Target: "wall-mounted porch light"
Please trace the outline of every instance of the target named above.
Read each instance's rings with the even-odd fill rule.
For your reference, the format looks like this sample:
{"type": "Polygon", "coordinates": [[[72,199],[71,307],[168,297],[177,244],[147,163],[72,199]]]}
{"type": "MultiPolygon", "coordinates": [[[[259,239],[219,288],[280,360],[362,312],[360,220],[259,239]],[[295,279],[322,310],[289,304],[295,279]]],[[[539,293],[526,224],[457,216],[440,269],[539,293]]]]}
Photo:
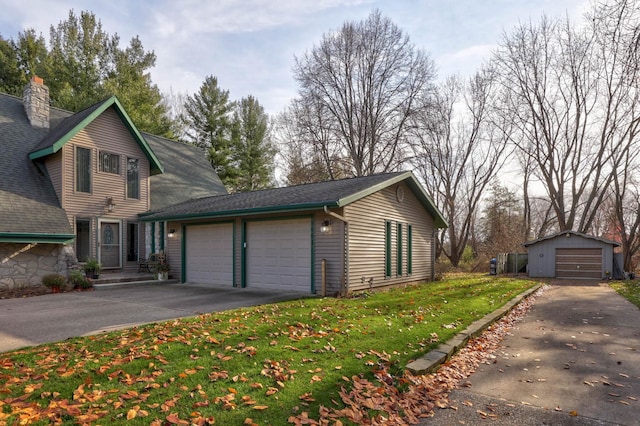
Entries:
{"type": "Polygon", "coordinates": [[[113,202],[113,197],[107,197],[105,202],[105,206],[108,212],[113,212],[116,205],[114,201],[113,202]]]}
{"type": "Polygon", "coordinates": [[[321,225],[320,228],[320,232],[323,233],[328,233],[331,229],[331,222],[328,220],[324,220],[321,225]]]}
{"type": "Polygon", "coordinates": [[[173,238],[175,236],[176,230],[172,228],[173,229],[170,229],[167,235],[169,238],[173,238]]]}

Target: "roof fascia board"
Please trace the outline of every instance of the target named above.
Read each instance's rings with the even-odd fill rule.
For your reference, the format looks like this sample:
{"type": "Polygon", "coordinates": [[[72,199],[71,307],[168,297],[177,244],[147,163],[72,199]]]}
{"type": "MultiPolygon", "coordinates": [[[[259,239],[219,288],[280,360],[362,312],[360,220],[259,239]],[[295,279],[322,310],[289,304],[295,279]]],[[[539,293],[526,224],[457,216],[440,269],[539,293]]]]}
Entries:
{"type": "Polygon", "coordinates": [[[586,239],[598,241],[602,243],[619,247],[621,244],[615,241],[610,240],[603,238],[585,234],[580,232],[568,230],[569,231],[563,231],[550,235],[546,236],[524,243],[523,246],[527,247],[541,242],[546,241],[560,237],[564,235],[569,234],[581,237],[586,239]]]}
{"type": "Polygon", "coordinates": [[[328,203],[324,202],[322,203],[302,204],[287,206],[280,206],[260,208],[242,209],[228,210],[217,212],[209,212],[181,215],[176,215],[156,216],[152,218],[145,218],[145,213],[137,215],[142,222],[170,221],[191,220],[195,219],[222,218],[232,216],[237,216],[253,214],[288,213],[310,210],[321,210],[326,206],[337,207],[336,203],[328,203]]]}
{"type": "Polygon", "coordinates": [[[71,234],[29,234],[7,233],[0,233],[0,242],[5,243],[38,243],[61,244],[66,244],[71,242],[75,239],[75,235],[71,234]]]}
{"type": "Polygon", "coordinates": [[[98,108],[90,114],[51,146],[33,152],[29,154],[29,158],[33,160],[53,154],[57,152],[70,140],[79,132],[86,127],[111,106],[115,106],[116,111],[136,142],[142,150],[149,161],[152,175],[161,173],[164,171],[159,161],[126,112],[121,104],[114,95],[101,104],[98,108]]]}

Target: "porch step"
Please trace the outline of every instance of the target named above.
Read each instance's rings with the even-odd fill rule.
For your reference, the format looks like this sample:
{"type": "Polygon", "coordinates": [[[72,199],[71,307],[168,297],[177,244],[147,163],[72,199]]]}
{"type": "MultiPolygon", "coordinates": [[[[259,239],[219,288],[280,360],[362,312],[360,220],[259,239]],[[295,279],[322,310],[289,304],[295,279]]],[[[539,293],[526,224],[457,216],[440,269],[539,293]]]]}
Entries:
{"type": "MultiPolygon", "coordinates": [[[[111,272],[106,272],[102,271],[99,278],[93,280],[94,287],[117,285],[154,282],[158,282],[155,274],[149,273],[140,273],[127,271],[111,272]]],[[[177,278],[170,280],[162,281],[163,283],[174,282],[178,282],[177,278]]]]}
{"type": "Polygon", "coordinates": [[[137,275],[129,274],[116,274],[102,273],[99,278],[93,280],[94,285],[101,284],[118,283],[122,283],[140,281],[149,281],[155,278],[153,274],[135,274],[137,275]]]}
{"type": "Polygon", "coordinates": [[[103,288],[119,286],[135,285],[148,284],[174,284],[180,281],[177,279],[168,279],[163,281],[159,281],[152,278],[147,280],[131,281],[126,281],[104,282],[97,282],[100,280],[94,280],[94,288],[98,289],[103,288]]]}

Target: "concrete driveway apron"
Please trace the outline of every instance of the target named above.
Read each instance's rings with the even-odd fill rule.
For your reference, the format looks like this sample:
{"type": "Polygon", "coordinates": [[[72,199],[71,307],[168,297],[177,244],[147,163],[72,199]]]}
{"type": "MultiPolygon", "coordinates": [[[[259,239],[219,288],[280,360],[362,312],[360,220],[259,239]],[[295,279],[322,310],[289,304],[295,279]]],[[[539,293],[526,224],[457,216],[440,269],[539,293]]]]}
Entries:
{"type": "Polygon", "coordinates": [[[73,337],[94,334],[143,324],[248,306],[252,306],[311,296],[309,294],[297,293],[276,294],[270,291],[196,284],[153,284],[102,287],[91,292],[71,292],[24,298],[0,300],[0,353],[23,347],[58,341],[73,337]]]}
{"type": "Polygon", "coordinates": [[[640,425],[640,310],[603,283],[557,281],[542,294],[527,315],[503,341],[493,360],[483,365],[463,383],[461,388],[450,393],[451,402],[459,409],[437,409],[435,416],[424,421],[421,425],[471,425],[480,424],[503,425],[640,425]]]}

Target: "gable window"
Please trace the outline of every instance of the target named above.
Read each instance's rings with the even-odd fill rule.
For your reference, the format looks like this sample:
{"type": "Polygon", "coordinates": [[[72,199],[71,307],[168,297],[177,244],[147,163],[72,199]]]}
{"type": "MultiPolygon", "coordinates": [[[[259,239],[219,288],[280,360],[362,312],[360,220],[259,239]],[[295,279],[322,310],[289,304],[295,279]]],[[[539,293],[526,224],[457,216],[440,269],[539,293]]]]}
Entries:
{"type": "Polygon", "coordinates": [[[403,228],[401,223],[397,223],[397,232],[396,237],[397,241],[396,250],[397,254],[396,273],[397,276],[402,276],[403,256],[402,248],[403,244],[403,228]]]}
{"type": "Polygon", "coordinates": [[[392,235],[391,237],[392,230],[391,221],[385,221],[385,277],[391,277],[392,262],[391,261],[391,241],[392,235]]]}
{"type": "Polygon", "coordinates": [[[120,174],[120,157],[119,155],[101,151],[99,154],[99,170],[102,172],[117,174],[120,174]]]}
{"type": "Polygon", "coordinates": [[[77,146],[76,149],[76,191],[80,192],[91,193],[91,149],[81,147],[77,146]]]}
{"type": "Polygon", "coordinates": [[[127,158],[127,198],[139,199],[140,197],[139,167],[139,160],[132,158],[127,158]]]}

